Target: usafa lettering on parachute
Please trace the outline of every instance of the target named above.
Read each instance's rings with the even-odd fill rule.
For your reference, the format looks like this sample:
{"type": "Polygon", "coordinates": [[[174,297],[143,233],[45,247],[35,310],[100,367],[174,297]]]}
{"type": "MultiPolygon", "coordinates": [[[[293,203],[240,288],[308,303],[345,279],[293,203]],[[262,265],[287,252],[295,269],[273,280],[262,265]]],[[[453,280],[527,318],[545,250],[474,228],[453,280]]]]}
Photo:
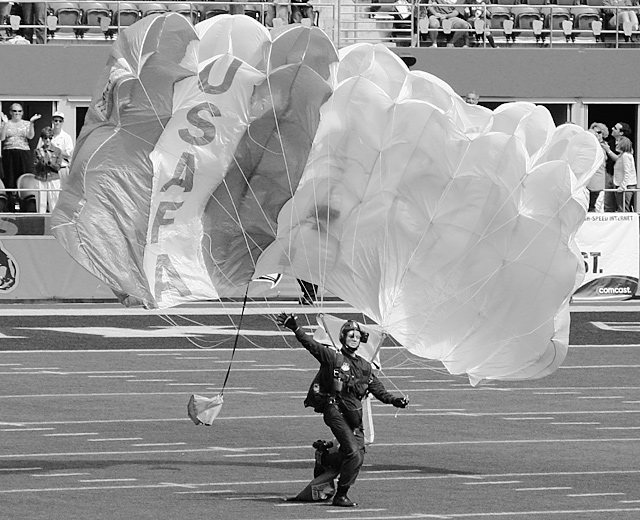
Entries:
{"type": "Polygon", "coordinates": [[[204,63],[198,74],[176,83],[173,99],[173,114],[150,157],[153,164],[154,179],[152,199],[151,224],[148,229],[144,266],[150,288],[160,307],[174,306],[177,299],[217,298],[218,294],[210,279],[204,279],[201,274],[206,272],[201,246],[203,235],[201,215],[210,194],[223,181],[237,143],[249,125],[248,110],[253,86],[264,79],[264,74],[229,54],[215,57],[204,63]],[[209,164],[205,172],[198,165],[209,164]]]}

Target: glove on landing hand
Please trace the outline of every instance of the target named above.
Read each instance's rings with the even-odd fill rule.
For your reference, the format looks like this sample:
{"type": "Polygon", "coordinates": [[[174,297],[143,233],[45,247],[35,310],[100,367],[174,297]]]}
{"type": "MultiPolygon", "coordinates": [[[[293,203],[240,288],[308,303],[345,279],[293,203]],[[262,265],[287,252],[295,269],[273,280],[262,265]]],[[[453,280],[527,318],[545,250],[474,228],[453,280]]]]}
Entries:
{"type": "Polygon", "coordinates": [[[408,397],[395,397],[391,403],[394,407],[401,408],[405,408],[409,405],[409,401],[408,397]]]}
{"type": "Polygon", "coordinates": [[[290,329],[290,330],[295,331],[298,327],[297,323],[296,318],[293,314],[287,314],[283,312],[277,316],[276,321],[279,326],[283,326],[290,329]]]}

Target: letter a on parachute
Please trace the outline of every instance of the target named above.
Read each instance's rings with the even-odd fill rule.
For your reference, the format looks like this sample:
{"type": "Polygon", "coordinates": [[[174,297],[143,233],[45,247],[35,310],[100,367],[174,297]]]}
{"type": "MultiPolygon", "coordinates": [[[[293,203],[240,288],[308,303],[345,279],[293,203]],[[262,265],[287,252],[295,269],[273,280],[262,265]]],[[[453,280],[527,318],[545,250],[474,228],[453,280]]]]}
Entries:
{"type": "Polygon", "coordinates": [[[384,45],[358,44],[337,51],[323,31],[295,24],[271,32],[246,16],[219,16],[193,26],[182,16],[171,14],[143,20],[127,29],[114,46],[78,141],[69,179],[53,215],[54,234],[77,261],[117,291],[150,307],[164,308],[186,302],[220,297],[260,276],[281,272],[318,284],[369,317],[413,355],[441,361],[452,374],[467,374],[472,385],[490,379],[513,380],[536,378],[552,373],[563,362],[568,346],[570,296],[583,278],[583,263],[574,238],[586,215],[586,184],[604,158],[594,136],[574,124],[555,126],[547,109],[525,102],[504,104],[494,111],[466,104],[445,82],[428,73],[410,70],[384,45]]]}

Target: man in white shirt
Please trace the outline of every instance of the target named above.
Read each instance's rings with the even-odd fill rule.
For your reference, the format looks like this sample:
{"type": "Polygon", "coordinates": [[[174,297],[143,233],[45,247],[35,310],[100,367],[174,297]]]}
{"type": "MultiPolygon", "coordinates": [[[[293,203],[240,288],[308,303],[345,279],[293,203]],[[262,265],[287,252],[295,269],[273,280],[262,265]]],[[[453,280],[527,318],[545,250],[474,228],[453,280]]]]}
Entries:
{"type": "MultiPolygon", "coordinates": [[[[73,152],[74,146],[72,138],[67,132],[62,129],[65,117],[61,111],[55,111],[52,116],[52,120],[53,136],[51,144],[58,148],[62,151],[62,167],[60,170],[60,178],[64,183],[64,179],[68,173],[68,168],[73,152]]],[[[42,140],[38,141],[37,148],[42,147],[42,140]]]]}

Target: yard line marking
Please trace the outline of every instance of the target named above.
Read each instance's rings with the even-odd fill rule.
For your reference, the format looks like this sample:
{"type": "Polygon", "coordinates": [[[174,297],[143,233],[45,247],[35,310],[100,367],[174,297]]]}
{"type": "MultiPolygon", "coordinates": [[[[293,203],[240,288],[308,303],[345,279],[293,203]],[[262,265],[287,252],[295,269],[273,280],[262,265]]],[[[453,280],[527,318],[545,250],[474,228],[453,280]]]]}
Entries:
{"type": "MultiPolygon", "coordinates": [[[[414,513],[407,515],[364,517],[359,520],[405,520],[428,519],[435,519],[450,520],[472,518],[510,517],[517,516],[523,517],[534,516],[565,515],[587,515],[607,513],[618,513],[635,512],[640,511],[640,508],[614,508],[612,509],[555,510],[527,511],[503,511],[480,513],[450,513],[436,514],[414,513]]],[[[326,516],[315,518],[305,518],[299,520],[326,520],[326,516]]],[[[330,509],[326,512],[332,512],[349,513],[349,511],[339,511],[330,509]]]]}
{"type": "Polygon", "coordinates": [[[150,443],[134,444],[131,446],[140,447],[146,447],[161,446],[165,446],[184,445],[187,443],[183,442],[175,442],[173,443],[150,443]]]}
{"type": "MultiPolygon", "coordinates": [[[[89,375],[86,377],[91,378],[123,378],[132,377],[129,375],[89,375]]],[[[71,373],[67,373],[68,375],[72,375],[71,373]]]]}
{"type": "Polygon", "coordinates": [[[5,471],[3,472],[20,471],[33,471],[40,470],[43,468],[39,467],[29,467],[25,468],[0,468],[0,472],[5,471]]]}
{"type": "Polygon", "coordinates": [[[5,432],[17,432],[36,431],[40,431],[55,430],[55,428],[41,427],[43,428],[12,428],[0,429],[0,431],[5,432]]]}
{"type": "Polygon", "coordinates": [[[176,491],[173,493],[178,494],[215,494],[230,493],[234,493],[237,491],[230,489],[225,489],[223,490],[209,490],[187,491],[176,491]]]}
{"type": "Polygon", "coordinates": [[[618,502],[621,503],[640,503],[640,500],[622,500],[618,502]]]}
{"type": "Polygon", "coordinates": [[[552,422],[549,424],[556,425],[597,425],[601,423],[599,422],[552,422]]]}
{"type": "Polygon", "coordinates": [[[18,366],[22,365],[22,363],[0,363],[0,366],[18,366]]]}
{"type": "Polygon", "coordinates": [[[579,394],[582,392],[574,391],[562,391],[558,392],[533,392],[534,395],[564,395],[575,394],[579,394]]]}
{"type": "Polygon", "coordinates": [[[42,436],[53,437],[57,437],[76,436],[87,436],[98,435],[98,433],[96,432],[80,432],[78,433],[63,433],[45,434],[42,436]]]}
{"type": "Polygon", "coordinates": [[[138,356],[142,356],[140,357],[147,356],[181,356],[181,354],[180,353],[166,352],[160,352],[156,353],[138,353],[138,356]]]}
{"type": "Polygon", "coordinates": [[[111,442],[128,441],[132,441],[143,440],[143,438],[103,438],[99,439],[87,439],[87,442],[111,442]]]}
{"type": "Polygon", "coordinates": [[[606,493],[594,493],[572,494],[568,494],[565,496],[570,497],[587,497],[608,496],[615,496],[626,495],[626,493],[618,492],[610,492],[606,493]]]}
{"type": "Polygon", "coordinates": [[[0,494],[29,493],[58,492],[75,491],[98,491],[107,490],[130,489],[154,489],[172,487],[178,487],[174,485],[164,484],[153,484],[149,485],[133,485],[111,486],[85,486],[57,488],[28,488],[22,489],[0,490],[0,494]]]}
{"type": "Polygon", "coordinates": [[[112,479],[79,479],[78,482],[86,483],[101,482],[120,482],[135,481],[138,479],[134,478],[114,478],[112,479]]]}
{"type": "Polygon", "coordinates": [[[129,382],[143,383],[156,382],[166,382],[166,383],[174,381],[175,380],[163,379],[130,379],[126,381],[129,382]]]}
{"type": "Polygon", "coordinates": [[[503,420],[521,421],[522,420],[551,420],[556,418],[554,417],[503,417],[503,420]]]}
{"type": "Polygon", "coordinates": [[[26,424],[22,423],[4,422],[0,422],[0,426],[11,426],[20,427],[25,425],[26,424]]]}
{"type": "MultiPolygon", "coordinates": [[[[158,454],[179,453],[205,453],[215,451],[245,451],[251,449],[258,451],[267,449],[272,450],[309,450],[309,445],[299,446],[282,446],[238,449],[215,447],[168,450],[129,450],[107,451],[65,452],[0,454],[0,460],[7,459],[35,458],[44,457],[87,456],[158,454]]],[[[534,440],[496,440],[474,441],[454,441],[411,443],[380,443],[375,445],[379,447],[438,446],[489,445],[546,444],[575,443],[606,443],[619,442],[623,443],[640,442],[640,438],[621,438],[613,439],[609,438],[597,439],[556,439],[534,440]]],[[[498,475],[503,477],[508,476],[533,475],[573,475],[578,474],[582,475],[603,474],[639,474],[640,470],[621,470],[623,471],[583,472],[554,472],[548,473],[518,474],[498,475]]],[[[493,478],[497,475],[488,475],[493,478]]]]}
{"type": "MultiPolygon", "coordinates": [[[[272,463],[313,463],[315,459],[311,458],[307,458],[303,459],[276,459],[263,461],[263,462],[272,463]]],[[[414,470],[409,470],[412,471],[414,470]]]]}
{"type": "Polygon", "coordinates": [[[421,471],[422,470],[416,469],[400,469],[398,470],[364,470],[363,469],[362,474],[381,474],[402,473],[417,473],[421,471]]]}
{"type": "Polygon", "coordinates": [[[509,481],[494,481],[472,482],[465,482],[462,484],[467,485],[493,485],[514,484],[521,483],[521,481],[519,480],[511,480],[509,481]]]}
{"type": "Polygon", "coordinates": [[[11,370],[19,371],[34,370],[60,370],[60,368],[58,367],[18,367],[20,368],[13,367],[15,368],[11,368],[11,370]]]}
{"type": "Polygon", "coordinates": [[[640,368],[640,365],[584,365],[582,366],[560,366],[559,369],[603,369],[614,368],[618,369],[623,368],[640,368]]]}
{"type": "Polygon", "coordinates": [[[79,476],[83,476],[90,475],[90,473],[51,473],[47,474],[34,474],[30,476],[37,477],[60,477],[79,476]]]}
{"type": "Polygon", "coordinates": [[[595,429],[602,430],[635,430],[640,429],[640,426],[630,426],[626,427],[601,427],[595,429]]]}
{"type": "Polygon", "coordinates": [[[578,399],[621,399],[625,397],[626,396],[579,396],[578,399]]]}
{"type": "Polygon", "coordinates": [[[539,487],[523,488],[519,488],[513,489],[516,491],[541,491],[562,490],[567,490],[574,489],[571,487],[565,487],[560,486],[556,487],[539,487]]]}
{"type": "Polygon", "coordinates": [[[240,454],[226,454],[222,456],[227,457],[253,457],[272,456],[276,456],[280,454],[278,453],[242,453],[240,454]]]}

